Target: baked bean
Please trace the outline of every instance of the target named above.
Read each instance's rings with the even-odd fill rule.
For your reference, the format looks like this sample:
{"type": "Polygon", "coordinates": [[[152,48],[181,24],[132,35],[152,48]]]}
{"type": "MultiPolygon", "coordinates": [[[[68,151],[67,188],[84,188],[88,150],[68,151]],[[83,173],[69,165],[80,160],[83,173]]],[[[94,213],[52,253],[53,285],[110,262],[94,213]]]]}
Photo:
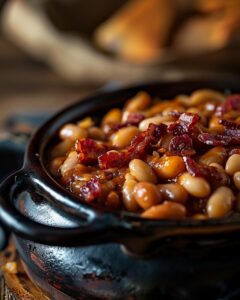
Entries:
{"type": "Polygon", "coordinates": [[[173,112],[178,113],[183,113],[185,111],[184,107],[176,105],[169,105],[168,107],[163,110],[161,114],[163,114],[161,115],[165,117],[169,116],[169,117],[171,116],[173,112]]]}
{"type": "Polygon", "coordinates": [[[143,112],[149,117],[161,114],[164,110],[169,109],[172,111],[177,110],[175,109],[180,109],[180,107],[182,107],[177,104],[173,104],[173,102],[171,101],[162,101],[155,104],[143,112]]]}
{"type": "Polygon", "coordinates": [[[133,194],[138,204],[145,210],[156,204],[161,202],[161,195],[157,186],[151,183],[147,182],[140,182],[135,185],[133,192],[133,194]]]}
{"type": "Polygon", "coordinates": [[[64,125],[60,131],[60,138],[63,140],[70,139],[74,141],[78,139],[85,138],[87,137],[87,133],[86,129],[81,128],[76,125],[72,124],[66,124],[65,127],[64,125]]]}
{"type": "Polygon", "coordinates": [[[158,219],[182,219],[186,217],[186,208],[181,204],[173,202],[167,201],[163,202],[165,203],[159,205],[153,206],[148,209],[141,214],[141,216],[145,218],[158,219]]]}
{"type": "Polygon", "coordinates": [[[201,89],[193,92],[190,96],[184,95],[178,95],[176,99],[182,104],[188,107],[195,106],[196,106],[203,103],[211,101],[220,102],[224,99],[224,95],[214,90],[208,89],[201,89]]]}
{"type": "Polygon", "coordinates": [[[149,165],[143,161],[139,159],[133,159],[129,164],[129,166],[130,174],[134,177],[139,181],[145,181],[153,183],[155,183],[157,182],[157,178],[155,174],[149,165]]]}
{"type": "Polygon", "coordinates": [[[200,161],[201,162],[205,164],[209,165],[213,163],[216,163],[222,165],[225,161],[227,157],[227,152],[225,148],[223,147],[214,147],[208,151],[203,155],[201,156],[200,161]]]}
{"type": "Polygon", "coordinates": [[[140,131],[144,131],[148,129],[148,128],[151,123],[154,124],[159,125],[161,123],[167,122],[172,120],[172,117],[170,116],[157,116],[149,118],[143,120],[143,121],[140,122],[139,127],[140,131]]]}
{"type": "Polygon", "coordinates": [[[136,180],[130,173],[126,173],[125,176],[125,180],[136,180]]]}
{"type": "Polygon", "coordinates": [[[122,111],[120,109],[116,108],[112,109],[103,117],[102,123],[103,125],[108,124],[117,124],[121,122],[122,116],[122,111]]]}
{"type": "Polygon", "coordinates": [[[68,140],[63,141],[59,143],[55,146],[52,148],[51,152],[51,156],[52,158],[66,155],[67,152],[73,147],[75,142],[72,140],[68,139],[68,140]]]}
{"type": "Polygon", "coordinates": [[[136,187],[137,181],[135,180],[126,180],[123,186],[122,190],[123,204],[128,211],[135,212],[139,209],[139,206],[134,196],[133,197],[133,192],[135,185],[136,187]]]}
{"type": "Polygon", "coordinates": [[[207,212],[209,217],[213,218],[217,218],[225,216],[227,214],[231,211],[233,205],[234,197],[234,196],[231,190],[227,187],[222,186],[217,189],[214,192],[210,197],[207,204],[207,212]]]}
{"type": "Polygon", "coordinates": [[[177,176],[181,173],[185,171],[185,165],[183,160],[182,157],[178,156],[162,156],[164,157],[158,158],[152,157],[149,162],[149,163],[159,177],[159,178],[164,179],[169,179],[173,178],[177,176]]]}
{"type": "Polygon", "coordinates": [[[224,132],[224,128],[223,125],[219,124],[220,118],[216,117],[217,116],[212,116],[210,120],[208,126],[209,124],[209,129],[210,127],[211,131],[218,133],[219,133],[219,134],[224,132]]]}
{"type": "Polygon", "coordinates": [[[64,174],[76,166],[78,162],[78,157],[76,151],[71,151],[73,152],[70,152],[68,156],[62,165],[60,169],[62,176],[64,176],[64,174]]]}
{"type": "Polygon", "coordinates": [[[204,102],[213,101],[221,102],[224,98],[224,95],[221,93],[217,91],[209,89],[201,89],[193,92],[190,97],[191,106],[199,105],[200,104],[204,102]]]}
{"type": "Polygon", "coordinates": [[[140,111],[146,109],[151,103],[151,99],[149,95],[145,92],[139,92],[138,94],[127,102],[125,109],[127,111],[140,111]]]}
{"type": "Polygon", "coordinates": [[[78,125],[79,127],[84,129],[88,129],[93,126],[94,126],[94,120],[93,122],[92,118],[88,117],[86,118],[85,118],[77,123],[77,127],[78,125]]]}
{"type": "Polygon", "coordinates": [[[98,127],[94,127],[96,126],[89,128],[88,130],[88,134],[89,138],[96,139],[94,140],[104,141],[106,138],[106,136],[102,129],[101,129],[98,127]]]}
{"type": "Polygon", "coordinates": [[[239,171],[235,173],[234,172],[233,179],[234,183],[237,189],[240,190],[240,171],[239,171]]]}
{"type": "Polygon", "coordinates": [[[57,157],[53,159],[50,163],[50,171],[52,175],[57,176],[59,175],[59,171],[60,167],[63,163],[66,158],[64,157],[57,157]]]}
{"type": "Polygon", "coordinates": [[[237,172],[240,171],[240,155],[238,154],[234,154],[232,155],[228,158],[228,159],[226,163],[225,168],[227,174],[232,175],[237,172]]]}
{"type": "Polygon", "coordinates": [[[180,183],[190,195],[191,195],[198,198],[203,198],[209,196],[209,195],[211,191],[209,183],[203,178],[201,177],[196,177],[190,176],[192,175],[187,172],[185,172],[179,177],[179,181],[180,183]]]}
{"type": "Polygon", "coordinates": [[[139,129],[137,127],[133,126],[129,126],[129,127],[122,128],[116,132],[113,136],[112,141],[113,146],[117,147],[118,148],[122,148],[128,146],[136,135],[139,133],[139,129]]]}
{"type": "Polygon", "coordinates": [[[207,115],[208,116],[212,115],[210,114],[214,112],[216,108],[218,103],[213,101],[209,101],[207,102],[202,106],[200,107],[202,108],[206,111],[204,112],[208,112],[207,115]]]}
{"type": "Polygon", "coordinates": [[[93,167],[86,166],[80,163],[77,163],[74,167],[74,171],[75,177],[76,179],[83,180],[83,174],[86,174],[94,171],[96,169],[93,167]]]}
{"type": "Polygon", "coordinates": [[[188,195],[187,191],[184,188],[184,187],[177,183],[171,183],[167,184],[159,184],[158,187],[161,194],[164,200],[174,201],[175,202],[184,203],[187,201],[188,195]]]}
{"type": "Polygon", "coordinates": [[[120,206],[120,201],[119,196],[115,191],[111,191],[108,195],[107,197],[106,206],[113,209],[118,209],[120,206]]]}

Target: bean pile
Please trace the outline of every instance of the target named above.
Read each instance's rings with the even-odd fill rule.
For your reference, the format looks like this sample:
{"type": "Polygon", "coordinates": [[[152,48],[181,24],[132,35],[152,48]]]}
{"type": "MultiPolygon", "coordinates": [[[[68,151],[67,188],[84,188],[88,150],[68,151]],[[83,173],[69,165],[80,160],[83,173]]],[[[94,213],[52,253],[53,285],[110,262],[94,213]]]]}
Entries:
{"type": "Polygon", "coordinates": [[[52,175],[74,194],[78,195],[81,200],[117,210],[123,210],[138,213],[144,218],[165,219],[179,219],[188,218],[201,219],[229,217],[240,212],[240,95],[225,95],[217,91],[205,89],[195,91],[190,95],[178,95],[174,99],[161,101],[151,98],[146,92],[140,92],[126,103],[123,109],[115,108],[107,112],[100,122],[95,123],[93,119],[88,117],[75,124],[67,124],[60,129],[59,134],[60,141],[50,149],[49,157],[49,169],[52,175]]]}

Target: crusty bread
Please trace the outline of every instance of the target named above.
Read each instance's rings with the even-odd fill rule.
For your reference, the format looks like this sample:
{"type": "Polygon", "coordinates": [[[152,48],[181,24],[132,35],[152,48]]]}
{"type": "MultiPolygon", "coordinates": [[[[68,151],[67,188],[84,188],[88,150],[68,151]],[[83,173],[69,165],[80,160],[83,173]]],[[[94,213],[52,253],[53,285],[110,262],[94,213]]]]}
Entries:
{"type": "Polygon", "coordinates": [[[179,49],[187,53],[190,52],[199,52],[213,50],[222,48],[234,42],[240,42],[240,34],[239,30],[240,26],[240,13],[237,9],[236,11],[232,10],[225,10],[218,13],[209,14],[209,15],[193,17],[186,21],[176,34],[174,40],[174,46],[179,49]]]}
{"type": "Polygon", "coordinates": [[[98,28],[95,33],[95,39],[98,45],[104,49],[112,52],[123,58],[137,62],[144,62],[149,61],[157,57],[161,51],[167,44],[169,36],[176,14],[176,7],[173,0],[134,0],[131,1],[121,9],[107,21],[98,28]]]}

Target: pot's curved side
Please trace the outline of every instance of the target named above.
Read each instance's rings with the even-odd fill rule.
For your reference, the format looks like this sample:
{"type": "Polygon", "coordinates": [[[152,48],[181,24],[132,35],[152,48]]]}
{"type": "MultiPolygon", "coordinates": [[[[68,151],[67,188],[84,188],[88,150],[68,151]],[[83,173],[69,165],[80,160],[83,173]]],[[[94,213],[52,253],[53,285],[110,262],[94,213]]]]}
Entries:
{"type": "MultiPolygon", "coordinates": [[[[238,280],[240,273],[240,258],[239,254],[240,244],[237,240],[224,240],[210,241],[185,239],[181,238],[163,242],[159,247],[157,255],[143,259],[126,254],[119,244],[111,244],[83,247],[60,247],[38,244],[15,236],[16,245],[20,255],[33,277],[38,278],[37,282],[44,290],[48,291],[48,286],[52,286],[65,294],[81,300],[104,299],[137,299],[141,300],[152,299],[200,299],[207,293],[213,300],[223,295],[227,295],[232,289],[236,291],[238,287],[238,280]]],[[[60,210],[53,206],[43,197],[32,197],[29,193],[25,192],[20,196],[19,205],[22,213],[40,223],[50,226],[58,226],[68,228],[81,225],[79,219],[71,219],[60,210]]]]}

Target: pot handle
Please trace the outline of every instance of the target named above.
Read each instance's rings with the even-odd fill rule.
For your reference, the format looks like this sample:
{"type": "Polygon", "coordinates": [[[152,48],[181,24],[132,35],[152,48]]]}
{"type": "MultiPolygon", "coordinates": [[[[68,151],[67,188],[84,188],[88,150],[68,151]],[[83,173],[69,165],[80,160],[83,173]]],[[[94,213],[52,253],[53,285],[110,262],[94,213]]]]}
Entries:
{"type": "Polygon", "coordinates": [[[112,233],[119,224],[118,223],[117,218],[110,214],[93,214],[91,218],[89,218],[83,226],[75,228],[61,228],[44,225],[32,220],[26,216],[25,216],[15,207],[14,200],[20,192],[26,191],[26,187],[29,187],[27,180],[24,179],[24,171],[20,170],[7,178],[0,186],[0,222],[12,232],[20,237],[40,243],[57,246],[84,246],[102,243],[113,242],[114,240],[112,233]]]}
{"type": "Polygon", "coordinates": [[[57,246],[88,246],[107,243],[116,243],[123,244],[128,253],[140,256],[146,256],[151,255],[154,248],[156,248],[156,243],[170,237],[195,235],[194,236],[202,235],[205,237],[220,236],[221,239],[224,233],[231,233],[239,235],[240,229],[240,223],[222,223],[220,224],[213,220],[212,224],[203,221],[199,221],[196,227],[192,221],[182,223],[162,221],[140,220],[136,217],[125,219],[113,214],[102,213],[94,213],[94,209],[89,209],[90,213],[86,221],[83,226],[74,228],[63,228],[48,226],[34,221],[20,213],[13,200],[22,192],[31,190],[32,182],[27,180],[28,177],[24,175],[24,170],[20,170],[6,179],[0,186],[0,222],[13,233],[22,238],[42,244],[57,246]]]}
{"type": "MultiPolygon", "coordinates": [[[[86,209],[82,203],[81,212],[88,212],[86,223],[80,227],[72,228],[53,227],[39,223],[22,214],[16,207],[14,202],[21,193],[27,190],[31,195],[31,190],[34,189],[34,193],[42,193],[46,192],[50,195],[50,199],[55,197],[62,196],[55,190],[48,191],[46,185],[40,186],[38,182],[33,178],[29,178],[28,171],[20,170],[7,178],[0,186],[0,222],[13,233],[20,237],[37,243],[55,246],[88,246],[107,243],[117,243],[123,245],[127,253],[142,256],[149,254],[149,246],[156,237],[151,238],[151,234],[152,230],[142,227],[142,219],[140,222],[138,218],[134,217],[127,220],[118,215],[110,213],[97,213],[91,208],[86,209]]],[[[157,232],[157,239],[167,238],[172,230],[166,226],[163,226],[160,234],[157,232]]],[[[73,215],[74,211],[69,211],[65,201],[61,208],[67,213],[73,215]]],[[[59,201],[63,203],[65,198],[59,201]]],[[[78,215],[81,215],[79,210],[78,215]]]]}

